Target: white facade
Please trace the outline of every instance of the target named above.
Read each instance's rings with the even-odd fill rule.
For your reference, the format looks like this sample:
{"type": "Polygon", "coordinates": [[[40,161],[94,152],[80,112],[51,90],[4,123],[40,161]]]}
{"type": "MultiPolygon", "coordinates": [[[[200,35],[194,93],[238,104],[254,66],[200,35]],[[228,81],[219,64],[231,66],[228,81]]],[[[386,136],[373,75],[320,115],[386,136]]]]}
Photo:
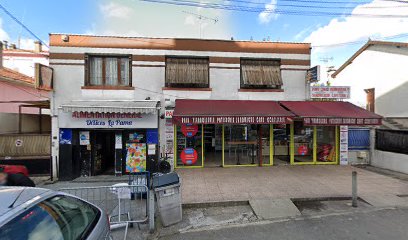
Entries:
{"type": "Polygon", "coordinates": [[[408,47],[400,47],[392,45],[383,45],[379,43],[371,45],[361,53],[333,79],[333,85],[344,86],[351,86],[351,102],[361,107],[365,108],[366,104],[366,94],[363,89],[375,88],[375,112],[385,117],[393,118],[394,117],[408,117],[408,67],[408,47]]]}
{"type": "MultiPolygon", "coordinates": [[[[132,85],[134,89],[128,90],[84,89],[85,63],[84,59],[55,59],[51,56],[50,65],[54,70],[54,92],[52,102],[52,136],[52,151],[53,159],[58,156],[59,130],[58,122],[60,106],[76,100],[98,101],[103,100],[143,100],[148,99],[161,101],[161,114],[164,114],[164,100],[169,98],[172,102],[177,98],[198,99],[258,100],[307,100],[309,85],[305,80],[306,71],[311,65],[281,65],[282,84],[283,91],[253,92],[240,91],[240,64],[230,63],[210,63],[209,74],[209,89],[165,89],[165,61],[132,61],[132,85]]],[[[237,52],[203,51],[190,51],[147,49],[112,48],[55,46],[51,43],[50,54],[89,54],[93,53],[102,54],[121,54],[151,56],[200,56],[230,58],[269,58],[294,61],[301,60],[310,62],[310,54],[282,53],[259,53],[237,52]]],[[[159,123],[161,151],[164,151],[165,138],[164,133],[165,121],[163,118],[159,123]]]]}
{"type": "Polygon", "coordinates": [[[49,64],[49,57],[48,52],[41,52],[37,53],[32,51],[27,50],[15,49],[8,49],[3,51],[3,66],[16,71],[17,71],[26,75],[30,77],[35,77],[35,64],[38,63],[48,66],[49,64]]]}

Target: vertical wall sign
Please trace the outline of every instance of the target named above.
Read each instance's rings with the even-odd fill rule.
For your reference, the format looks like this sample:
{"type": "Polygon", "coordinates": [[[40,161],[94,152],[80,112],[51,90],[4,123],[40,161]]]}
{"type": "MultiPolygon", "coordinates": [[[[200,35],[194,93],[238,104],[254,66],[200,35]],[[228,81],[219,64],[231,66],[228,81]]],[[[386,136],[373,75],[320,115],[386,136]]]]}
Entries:
{"type": "Polygon", "coordinates": [[[348,126],[340,126],[340,165],[348,165],[348,126]]]}
{"type": "Polygon", "coordinates": [[[172,172],[174,169],[174,128],[171,117],[170,119],[166,119],[165,124],[165,149],[165,157],[167,157],[167,161],[170,163],[172,172]]]}
{"type": "Polygon", "coordinates": [[[90,132],[88,131],[80,131],[79,134],[80,145],[89,145],[90,143],[90,132]]]}

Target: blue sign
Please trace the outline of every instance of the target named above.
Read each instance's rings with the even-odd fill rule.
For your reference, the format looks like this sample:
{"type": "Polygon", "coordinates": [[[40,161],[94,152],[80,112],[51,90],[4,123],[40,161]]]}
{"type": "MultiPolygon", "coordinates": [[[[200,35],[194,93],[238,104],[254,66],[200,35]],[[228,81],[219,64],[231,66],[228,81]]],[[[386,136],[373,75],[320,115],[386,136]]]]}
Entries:
{"type": "Polygon", "coordinates": [[[318,82],[320,79],[320,66],[318,65],[314,67],[313,67],[308,70],[307,71],[306,80],[309,82],[318,82]]]}
{"type": "Polygon", "coordinates": [[[61,128],[60,130],[59,143],[63,145],[66,144],[72,144],[72,129],[61,128]]]}
{"type": "Polygon", "coordinates": [[[147,129],[146,136],[147,140],[147,144],[158,144],[159,141],[158,136],[158,129],[147,129]]]}

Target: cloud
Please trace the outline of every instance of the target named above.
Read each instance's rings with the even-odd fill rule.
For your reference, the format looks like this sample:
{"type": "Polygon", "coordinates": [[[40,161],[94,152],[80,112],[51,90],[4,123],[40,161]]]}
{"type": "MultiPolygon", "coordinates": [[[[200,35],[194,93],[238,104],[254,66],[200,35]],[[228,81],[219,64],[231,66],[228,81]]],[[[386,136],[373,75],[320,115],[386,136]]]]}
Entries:
{"type": "Polygon", "coordinates": [[[113,2],[108,2],[110,3],[100,5],[100,9],[102,13],[105,16],[109,17],[126,19],[127,18],[132,14],[132,8],[113,2]]]}
{"type": "MultiPolygon", "coordinates": [[[[19,47],[20,49],[33,50],[35,49],[35,45],[34,43],[36,40],[28,38],[22,38],[18,41],[20,41],[20,47],[19,47]]],[[[46,46],[42,45],[42,49],[43,51],[47,51],[49,50],[46,46]]]]}
{"type": "Polygon", "coordinates": [[[275,13],[275,11],[277,7],[277,0],[271,0],[269,4],[265,4],[265,10],[260,13],[259,12],[258,18],[261,23],[269,23],[272,19],[276,19],[278,16],[279,15],[275,13]]]}
{"type": "MultiPolygon", "coordinates": [[[[10,36],[4,29],[3,26],[3,21],[0,17],[0,41],[8,41],[9,44],[14,44],[19,45],[19,48],[22,49],[30,50],[34,50],[34,44],[35,40],[30,38],[27,38],[15,39],[11,37],[10,36]]],[[[43,46],[43,50],[47,50],[49,49],[45,46],[43,46]]]]}
{"type": "Polygon", "coordinates": [[[6,40],[4,41],[8,41],[10,40],[10,36],[8,34],[3,28],[3,21],[0,17],[0,40],[2,41],[6,40]]]}
{"type": "Polygon", "coordinates": [[[234,35],[234,30],[231,21],[230,13],[219,9],[191,8],[187,8],[171,5],[137,1],[109,0],[105,0],[98,5],[102,17],[86,32],[102,35],[137,36],[148,37],[162,37],[199,38],[201,32],[202,38],[221,39],[230,39],[234,35]],[[115,9],[109,6],[120,6],[120,8],[127,9],[127,14],[122,14],[120,19],[117,14],[105,14],[104,11],[115,9]],[[183,12],[183,10],[189,11],[193,13],[201,14],[209,18],[220,19],[216,24],[210,20],[202,20],[200,29],[200,22],[195,15],[183,12]]]}
{"type": "Polygon", "coordinates": [[[194,25],[196,24],[196,20],[194,16],[192,15],[187,15],[185,18],[184,24],[187,25],[194,25]]]}
{"type": "Polygon", "coordinates": [[[310,31],[311,33],[313,29],[320,27],[320,24],[316,25],[318,26],[314,25],[310,26],[302,30],[295,35],[294,39],[295,41],[299,41],[300,39],[304,39],[303,38],[306,34],[310,34],[310,31]]]}
{"type": "MultiPolygon", "coordinates": [[[[357,17],[349,16],[332,19],[328,24],[317,29],[304,39],[305,42],[309,42],[315,46],[330,45],[350,42],[362,40],[366,40],[369,38],[385,38],[396,35],[403,34],[408,32],[408,18],[393,18],[357,17]]],[[[386,15],[406,15],[408,8],[406,7],[399,7],[402,3],[377,0],[367,4],[360,5],[353,9],[352,14],[386,15]]]]}

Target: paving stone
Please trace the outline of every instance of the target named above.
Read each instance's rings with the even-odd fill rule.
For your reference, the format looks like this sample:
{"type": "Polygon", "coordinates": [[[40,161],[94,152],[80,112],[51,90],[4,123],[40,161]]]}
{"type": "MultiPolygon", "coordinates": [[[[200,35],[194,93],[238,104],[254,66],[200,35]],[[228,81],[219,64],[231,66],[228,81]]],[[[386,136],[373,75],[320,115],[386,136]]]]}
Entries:
{"type": "Polygon", "coordinates": [[[373,206],[378,207],[408,207],[408,198],[404,197],[400,197],[395,195],[389,194],[364,194],[358,196],[373,206]]]}
{"type": "Polygon", "coordinates": [[[255,213],[259,219],[265,219],[263,220],[278,218],[294,217],[302,214],[290,199],[253,199],[249,201],[250,205],[255,213]]]}

